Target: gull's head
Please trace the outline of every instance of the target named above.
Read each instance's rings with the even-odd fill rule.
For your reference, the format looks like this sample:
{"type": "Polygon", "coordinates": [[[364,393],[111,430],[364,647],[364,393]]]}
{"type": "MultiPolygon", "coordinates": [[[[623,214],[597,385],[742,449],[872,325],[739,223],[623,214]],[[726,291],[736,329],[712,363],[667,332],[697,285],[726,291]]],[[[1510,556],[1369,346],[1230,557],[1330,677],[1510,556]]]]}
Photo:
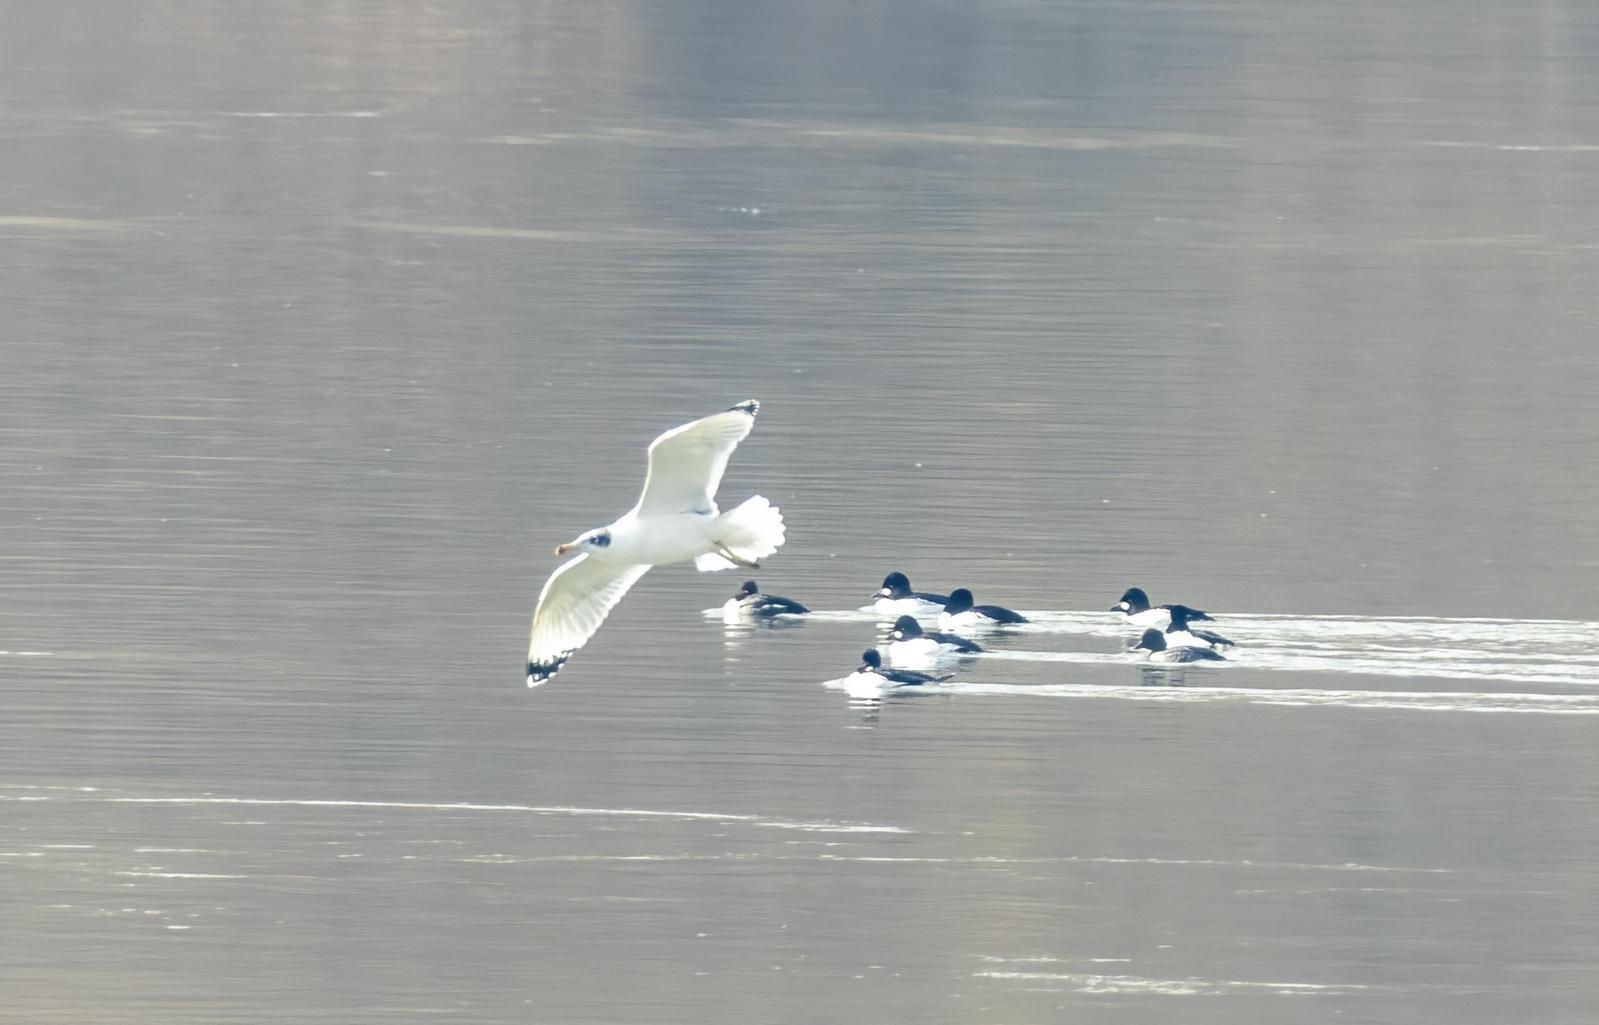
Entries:
{"type": "Polygon", "coordinates": [[[555,556],[564,556],[574,551],[591,552],[599,552],[608,549],[612,542],[612,536],[609,530],[601,529],[587,532],[568,543],[558,545],[554,550],[555,556]]]}
{"type": "Polygon", "coordinates": [[[903,615],[897,619],[889,635],[892,640],[899,641],[910,640],[922,636],[922,631],[919,623],[913,616],[903,615]]]}
{"type": "Polygon", "coordinates": [[[1158,652],[1166,649],[1165,639],[1159,630],[1151,628],[1145,630],[1138,643],[1132,646],[1131,651],[1145,650],[1153,652],[1158,652]]]}
{"type": "Polygon", "coordinates": [[[1129,614],[1135,614],[1150,608],[1147,596],[1140,588],[1133,587],[1126,590],[1117,604],[1111,607],[1110,611],[1117,611],[1129,614]]]}
{"type": "Polygon", "coordinates": [[[894,571],[885,577],[877,596],[892,599],[903,598],[911,593],[910,583],[905,573],[894,571]]]}

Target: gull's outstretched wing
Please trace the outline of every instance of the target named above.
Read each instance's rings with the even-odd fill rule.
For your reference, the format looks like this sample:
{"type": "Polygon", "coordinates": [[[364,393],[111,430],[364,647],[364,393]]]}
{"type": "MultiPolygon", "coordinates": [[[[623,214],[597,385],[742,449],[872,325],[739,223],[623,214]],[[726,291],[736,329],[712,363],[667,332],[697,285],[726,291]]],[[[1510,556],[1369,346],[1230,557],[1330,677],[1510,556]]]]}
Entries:
{"type": "Polygon", "coordinates": [[[528,686],[536,686],[548,680],[598,629],[610,610],[651,567],[645,564],[617,565],[582,554],[559,567],[543,586],[533,618],[528,658],[528,686]]]}
{"type": "Polygon", "coordinates": [[[641,518],[689,512],[716,512],[714,497],[733,449],[751,432],[759,406],[756,400],[748,400],[726,411],[708,416],[665,432],[649,445],[649,467],[644,489],[633,511],[641,518]]]}

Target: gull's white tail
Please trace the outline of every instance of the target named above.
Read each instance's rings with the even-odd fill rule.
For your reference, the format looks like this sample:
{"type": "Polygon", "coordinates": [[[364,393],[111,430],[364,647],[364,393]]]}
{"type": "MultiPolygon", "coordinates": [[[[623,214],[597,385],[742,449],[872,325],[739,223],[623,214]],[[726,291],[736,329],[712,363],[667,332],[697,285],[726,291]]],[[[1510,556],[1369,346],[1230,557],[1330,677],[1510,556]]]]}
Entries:
{"type": "MultiPolygon", "coordinates": [[[[785,542],[785,525],[779,509],[762,496],[756,495],[717,518],[715,539],[735,555],[749,562],[755,562],[774,553],[785,542]]],[[[735,564],[718,554],[710,553],[695,558],[695,567],[702,572],[712,572],[732,568],[735,564]]]]}

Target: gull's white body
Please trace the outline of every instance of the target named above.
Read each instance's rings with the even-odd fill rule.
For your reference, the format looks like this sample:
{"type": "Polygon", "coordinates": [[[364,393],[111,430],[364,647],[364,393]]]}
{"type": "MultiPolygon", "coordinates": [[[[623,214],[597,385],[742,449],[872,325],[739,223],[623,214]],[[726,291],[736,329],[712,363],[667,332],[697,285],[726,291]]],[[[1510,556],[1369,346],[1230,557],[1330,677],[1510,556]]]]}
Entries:
{"type": "Polygon", "coordinates": [[[715,503],[715,493],[734,448],[750,433],[759,404],[752,400],[661,434],[649,447],[649,469],[644,489],[635,507],[608,526],[587,532],[562,550],[581,548],[582,552],[554,572],[541,592],[532,623],[528,661],[528,686],[537,686],[549,678],[595,633],[610,610],[651,567],[693,561],[701,572],[728,569],[738,564],[718,553],[726,551],[749,564],[772,553],[784,543],[784,525],[778,510],[758,495],[723,515],[715,503]]]}
{"type": "Polygon", "coordinates": [[[640,519],[636,508],[602,529],[610,534],[613,540],[607,550],[588,552],[589,557],[612,564],[659,566],[691,561],[710,552],[716,541],[714,536],[719,517],[713,502],[704,513],[690,512],[640,519]]]}

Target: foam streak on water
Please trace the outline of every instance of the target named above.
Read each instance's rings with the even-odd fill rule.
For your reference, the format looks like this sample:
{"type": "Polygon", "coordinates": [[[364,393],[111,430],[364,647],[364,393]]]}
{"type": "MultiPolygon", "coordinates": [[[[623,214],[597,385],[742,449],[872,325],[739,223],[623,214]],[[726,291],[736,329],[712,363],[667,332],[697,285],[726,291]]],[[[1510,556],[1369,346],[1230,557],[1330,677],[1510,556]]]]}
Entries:
{"type": "MultiPolygon", "coordinates": [[[[1104,612],[1031,610],[1029,624],[982,638],[991,648],[966,664],[959,679],[917,693],[1115,698],[1144,701],[1216,702],[1439,711],[1516,712],[1589,715],[1599,713],[1599,624],[1580,621],[1228,614],[1208,625],[1237,643],[1226,651],[1227,662],[1194,667],[1141,664],[1119,648],[1135,631],[1104,612]],[[1399,691],[1350,684],[1279,689],[1227,677],[1240,670],[1293,673],[1301,684],[1306,673],[1413,680],[1422,685],[1399,691]],[[1123,677],[1136,670],[1136,684],[1101,677],[1031,685],[994,678],[1008,661],[1102,668],[1123,677]],[[1427,690],[1423,681],[1455,681],[1456,686],[1427,690]],[[1468,687],[1506,684],[1478,691],[1468,687]],[[1107,638],[1119,642],[1108,651],[1107,638]]],[[[837,623],[866,616],[864,612],[828,614],[837,623]]]]}
{"type": "Polygon", "coordinates": [[[1150,979],[1131,975],[1076,972],[1054,972],[999,970],[985,970],[973,974],[980,978],[1010,980],[1038,983],[1058,983],[1075,992],[1095,994],[1155,994],[1169,996],[1217,996],[1251,991],[1284,995],[1333,994],[1367,989],[1361,985],[1230,980],[1194,978],[1176,979],[1150,979]]]}
{"type": "Polygon", "coordinates": [[[901,827],[852,822],[802,821],[772,818],[749,814],[727,814],[714,812],[475,803],[469,802],[416,802],[334,799],[255,798],[204,795],[189,797],[74,797],[35,796],[12,798],[0,795],[0,800],[42,801],[62,801],[118,804],[280,806],[349,809],[381,809],[482,812],[515,812],[548,815],[583,816],[607,816],[747,823],[755,826],[817,832],[862,833],[908,833],[901,827]]]}

